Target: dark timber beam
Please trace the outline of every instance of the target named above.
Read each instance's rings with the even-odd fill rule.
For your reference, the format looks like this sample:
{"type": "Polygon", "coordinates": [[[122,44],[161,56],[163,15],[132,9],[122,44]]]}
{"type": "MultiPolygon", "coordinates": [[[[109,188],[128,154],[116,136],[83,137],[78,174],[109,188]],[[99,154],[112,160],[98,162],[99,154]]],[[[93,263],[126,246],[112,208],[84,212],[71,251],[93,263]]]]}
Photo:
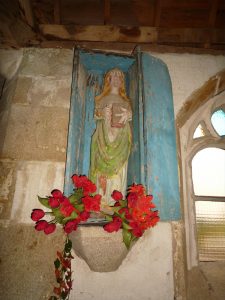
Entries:
{"type": "Polygon", "coordinates": [[[105,25],[110,23],[110,0],[104,0],[104,23],[105,25]]]}
{"type": "Polygon", "coordinates": [[[59,0],[55,0],[54,3],[54,20],[55,24],[60,24],[61,22],[61,16],[60,12],[61,8],[61,1],[59,0]]]}
{"type": "Polygon", "coordinates": [[[43,24],[39,26],[41,32],[44,37],[57,40],[82,41],[99,42],[97,41],[106,42],[123,42],[130,43],[134,42],[139,43],[155,43],[167,45],[184,45],[188,46],[199,45],[204,45],[207,38],[210,33],[211,43],[217,45],[225,45],[225,28],[160,28],[145,26],[134,27],[122,26],[98,25],[92,26],[62,25],[43,24]]]}
{"type": "Polygon", "coordinates": [[[24,18],[27,24],[33,28],[34,28],[34,24],[35,25],[33,12],[31,2],[30,0],[19,0],[20,9],[22,17],[24,18]]]}

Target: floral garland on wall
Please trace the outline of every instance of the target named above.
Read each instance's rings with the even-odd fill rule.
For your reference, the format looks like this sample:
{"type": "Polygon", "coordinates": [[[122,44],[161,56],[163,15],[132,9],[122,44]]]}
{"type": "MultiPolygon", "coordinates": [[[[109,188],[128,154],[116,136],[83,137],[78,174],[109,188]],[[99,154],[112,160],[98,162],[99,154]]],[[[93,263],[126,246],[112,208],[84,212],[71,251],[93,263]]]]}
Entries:
{"type": "Polygon", "coordinates": [[[159,220],[158,211],[154,210],[155,206],[152,201],[153,195],[147,195],[144,186],[140,184],[134,184],[129,187],[127,195],[125,198],[120,191],[113,191],[112,198],[116,201],[112,208],[112,214],[108,214],[100,210],[101,194],[95,194],[96,190],[96,185],[92,182],[84,175],[77,176],[76,174],[72,176],[72,180],[75,187],[74,192],[68,197],[64,196],[62,192],[58,190],[53,190],[50,197],[44,198],[38,197],[39,202],[49,210],[44,212],[42,209],[33,209],[31,215],[31,219],[36,222],[35,227],[36,231],[42,231],[47,235],[53,233],[56,228],[56,224],[61,224],[66,235],[64,248],[62,252],[57,252],[57,258],[54,262],[56,280],[59,286],[53,288],[55,296],[51,296],[49,300],[65,299],[69,299],[69,295],[72,288],[72,278],[71,261],[73,257],[71,253],[72,247],[72,242],[68,236],[72,231],[76,231],[78,224],[86,222],[90,217],[92,212],[103,214],[108,223],[102,227],[106,231],[110,233],[119,231],[122,228],[123,241],[128,250],[133,242],[142,236],[145,230],[156,225],[159,220]],[[42,219],[46,216],[53,218],[49,221],[42,219]]]}

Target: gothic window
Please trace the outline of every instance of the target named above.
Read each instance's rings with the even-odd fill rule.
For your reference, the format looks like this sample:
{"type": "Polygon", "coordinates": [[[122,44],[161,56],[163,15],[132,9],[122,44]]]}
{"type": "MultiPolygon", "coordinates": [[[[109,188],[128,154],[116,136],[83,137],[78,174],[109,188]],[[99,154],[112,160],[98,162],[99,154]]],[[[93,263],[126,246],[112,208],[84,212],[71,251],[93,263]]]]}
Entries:
{"type": "Polygon", "coordinates": [[[183,169],[183,182],[184,204],[187,249],[188,268],[198,264],[198,261],[210,261],[225,260],[225,91],[207,101],[195,111],[185,124],[180,130],[181,145],[181,157],[183,169]]]}

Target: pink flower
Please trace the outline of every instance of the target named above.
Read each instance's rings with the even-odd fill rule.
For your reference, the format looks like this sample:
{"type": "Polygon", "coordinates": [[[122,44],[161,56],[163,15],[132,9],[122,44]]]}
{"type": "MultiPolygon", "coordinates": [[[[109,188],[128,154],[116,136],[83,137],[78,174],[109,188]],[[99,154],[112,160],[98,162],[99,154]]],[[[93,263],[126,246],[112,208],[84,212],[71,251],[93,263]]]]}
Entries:
{"type": "Polygon", "coordinates": [[[31,219],[34,221],[38,221],[42,218],[44,217],[45,213],[42,209],[33,209],[33,212],[31,214],[31,219]]]}
{"type": "Polygon", "coordinates": [[[111,196],[115,201],[117,201],[122,200],[123,196],[122,193],[116,190],[114,190],[111,196]]]}
{"type": "Polygon", "coordinates": [[[49,225],[44,228],[44,232],[46,235],[50,234],[54,232],[56,228],[56,224],[52,223],[51,224],[47,224],[49,225]]]}
{"type": "Polygon", "coordinates": [[[44,220],[40,220],[42,221],[39,221],[36,223],[35,228],[37,231],[41,231],[45,229],[48,225],[48,222],[44,220]]]}

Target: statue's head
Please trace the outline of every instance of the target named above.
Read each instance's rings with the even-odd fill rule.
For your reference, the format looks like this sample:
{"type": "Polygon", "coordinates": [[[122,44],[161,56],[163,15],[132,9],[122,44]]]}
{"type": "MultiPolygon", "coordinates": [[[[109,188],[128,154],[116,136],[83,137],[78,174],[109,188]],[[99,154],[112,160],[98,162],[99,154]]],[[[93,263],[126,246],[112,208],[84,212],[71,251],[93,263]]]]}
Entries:
{"type": "Polygon", "coordinates": [[[109,85],[111,87],[109,88],[115,87],[121,89],[119,88],[124,87],[125,83],[124,82],[124,74],[120,69],[116,68],[114,68],[106,73],[105,78],[105,84],[109,85]]]}
{"type": "Polygon", "coordinates": [[[112,87],[117,87],[119,90],[119,94],[124,100],[129,101],[129,100],[126,95],[125,82],[125,77],[123,72],[118,68],[114,68],[110,70],[105,74],[103,88],[102,93],[98,96],[96,97],[96,101],[100,100],[103,96],[105,96],[111,92],[112,87]]]}

